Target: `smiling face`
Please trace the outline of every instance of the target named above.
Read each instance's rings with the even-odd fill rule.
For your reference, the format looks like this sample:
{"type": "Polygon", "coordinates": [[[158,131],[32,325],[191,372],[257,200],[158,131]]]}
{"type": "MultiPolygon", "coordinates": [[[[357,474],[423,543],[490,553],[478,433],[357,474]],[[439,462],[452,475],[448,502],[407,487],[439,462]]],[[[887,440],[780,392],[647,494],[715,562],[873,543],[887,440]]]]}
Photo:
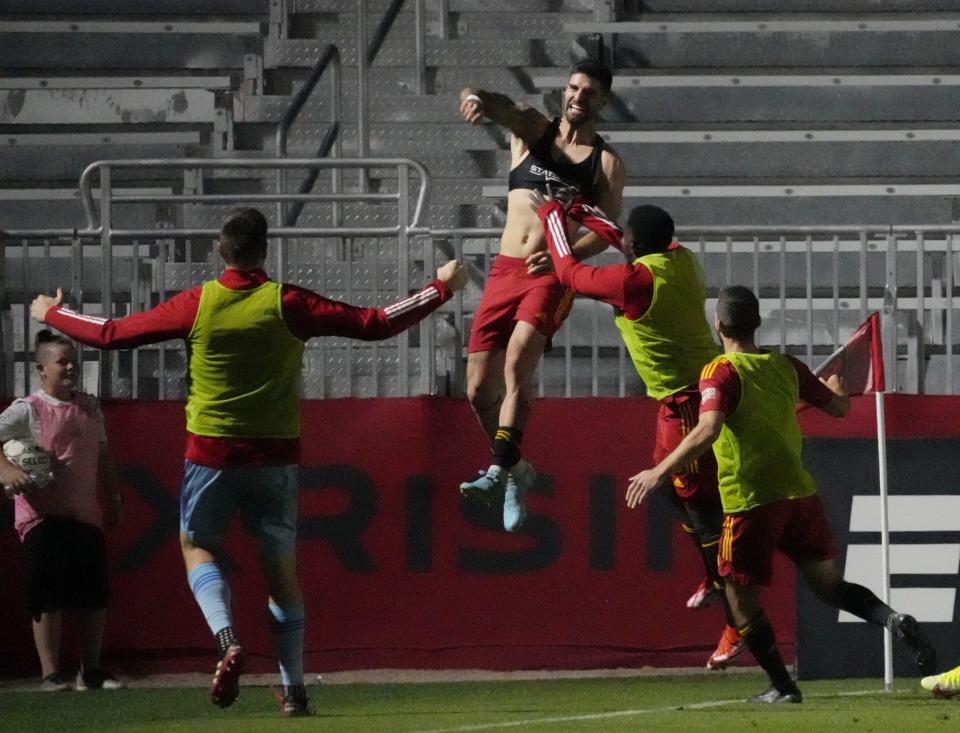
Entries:
{"type": "Polygon", "coordinates": [[[601,82],[585,74],[577,72],[571,75],[563,95],[563,115],[567,122],[574,126],[586,124],[594,121],[607,100],[607,94],[601,82]]]}
{"type": "Polygon", "coordinates": [[[57,343],[50,343],[45,345],[40,349],[36,366],[40,379],[42,389],[48,394],[58,399],[65,400],[71,398],[76,387],[79,372],[77,354],[73,346],[57,343]]]}

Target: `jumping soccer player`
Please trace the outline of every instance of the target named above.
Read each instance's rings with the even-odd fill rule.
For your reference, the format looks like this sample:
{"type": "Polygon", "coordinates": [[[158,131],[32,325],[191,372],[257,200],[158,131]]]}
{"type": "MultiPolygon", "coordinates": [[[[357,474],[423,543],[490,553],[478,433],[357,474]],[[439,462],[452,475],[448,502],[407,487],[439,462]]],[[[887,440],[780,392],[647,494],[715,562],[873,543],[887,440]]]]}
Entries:
{"type": "Polygon", "coordinates": [[[778,650],[774,631],[760,604],[761,589],[771,583],[773,552],[779,549],[796,564],[810,587],[822,601],[873,624],[886,627],[911,653],[919,671],[928,674],[936,669],[936,655],[912,616],[897,613],[865,587],[844,581],[827,519],[812,477],[801,464],[802,435],[795,411],[800,399],[836,418],[845,416],[851,403],[840,378],[834,374],[824,384],[804,364],[790,357],[758,349],[754,335],[761,322],[758,300],[748,288],[733,285],[720,291],[715,322],[726,352],[704,367],[700,380],[701,401],[699,423],[668,456],[657,465],[632,477],[626,494],[628,506],[635,507],[675,471],[703,455],[713,446],[719,469],[720,492],[725,515],[720,550],[720,571],[733,615],[749,650],[770,677],[770,688],[748,700],[754,703],[801,703],[802,694],[787,671],[778,650]]]}
{"type": "MultiPolygon", "coordinates": [[[[528,416],[530,380],[546,347],[568,313],[573,297],[563,288],[551,270],[542,228],[528,204],[529,191],[546,192],[548,185],[571,186],[615,216],[619,213],[625,173],[621,160],[594,130],[594,124],[609,95],[612,79],[610,71],[595,61],[583,61],[574,66],[563,94],[563,116],[550,120],[537,110],[518,105],[504,95],[472,88],[462,89],[460,112],[466,121],[477,125],[484,117],[512,132],[507,219],[500,245],[475,316],[468,349],[467,397],[492,447],[493,463],[475,480],[460,484],[461,493],[491,505],[503,498],[503,522],[506,530],[515,531],[525,518],[525,494],[536,478],[532,466],[521,458],[520,444],[528,416]]],[[[589,257],[607,247],[601,239],[590,232],[573,246],[579,258],[589,257]]]]}
{"type": "MultiPolygon", "coordinates": [[[[696,425],[700,396],[696,383],[701,368],[719,353],[704,312],[706,295],[701,268],[694,253],[674,242],[674,222],[667,212],[655,206],[638,206],[631,211],[624,231],[600,210],[577,199],[546,201],[537,194],[532,197],[545,231],[550,252],[561,283],[572,291],[613,305],[617,311],[616,324],[648,395],[659,401],[653,461],[659,461],[669,454],[696,425]],[[568,219],[573,219],[625,253],[631,262],[597,268],[577,261],[566,237],[568,219]]],[[[672,486],[664,486],[664,495],[680,512],[685,528],[696,543],[708,575],[687,606],[706,606],[708,591],[720,596],[723,583],[719,576],[717,556],[723,516],[717,484],[717,465],[709,453],[672,473],[672,486]]],[[[727,623],[717,647],[705,665],[712,670],[726,668],[745,648],[727,608],[727,623]]]]}
{"type": "Polygon", "coordinates": [[[181,491],[180,541],[190,587],[217,642],[221,657],[211,687],[211,700],[223,708],[236,701],[246,656],[233,628],[229,587],[215,558],[231,518],[240,512],[247,530],[256,537],[269,592],[268,611],[278,653],[283,690],[282,711],[286,717],[310,715],[303,674],[304,603],[296,571],[297,483],[300,424],[300,377],[304,342],[315,336],[334,336],[370,340],[388,339],[420,321],[466,284],[466,272],[456,260],[441,266],[434,281],[414,295],[386,308],[362,308],[331,300],[301,287],[272,281],[263,270],[267,255],[267,221],[257,209],[243,208],[232,212],[223,225],[217,247],[226,267],[220,277],[178,295],[148,311],[113,320],[82,315],[61,306],[62,291],[54,298],[40,294],[31,305],[32,318],[56,327],[82,343],[101,348],[124,349],[176,338],[185,338],[190,355],[190,388],[186,409],[188,434],[185,475],[181,491]]]}

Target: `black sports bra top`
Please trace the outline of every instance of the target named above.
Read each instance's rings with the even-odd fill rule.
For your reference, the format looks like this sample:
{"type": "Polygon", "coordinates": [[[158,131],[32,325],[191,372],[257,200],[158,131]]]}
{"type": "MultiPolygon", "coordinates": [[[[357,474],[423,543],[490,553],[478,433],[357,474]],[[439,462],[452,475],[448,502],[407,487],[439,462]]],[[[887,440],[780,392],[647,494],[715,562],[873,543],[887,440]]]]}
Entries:
{"type": "Polygon", "coordinates": [[[546,194],[548,181],[554,189],[558,186],[574,188],[587,197],[591,196],[600,162],[604,141],[599,134],[595,135],[592,153],[584,160],[578,163],[572,163],[566,160],[558,160],[553,157],[552,149],[559,125],[560,117],[553,119],[546,133],[531,147],[522,161],[509,173],[508,190],[521,189],[532,189],[546,194]]]}

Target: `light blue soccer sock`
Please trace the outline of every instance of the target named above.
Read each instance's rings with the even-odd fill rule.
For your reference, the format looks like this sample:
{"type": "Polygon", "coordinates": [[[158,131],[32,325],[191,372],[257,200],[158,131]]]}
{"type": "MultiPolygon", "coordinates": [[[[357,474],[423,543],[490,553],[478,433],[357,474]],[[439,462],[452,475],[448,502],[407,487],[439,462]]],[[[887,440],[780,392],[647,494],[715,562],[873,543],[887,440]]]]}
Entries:
{"type": "Polygon", "coordinates": [[[292,608],[282,609],[271,600],[268,604],[268,609],[270,617],[270,626],[276,645],[282,684],[286,687],[304,684],[303,659],[305,616],[303,608],[292,608]]]}
{"type": "Polygon", "coordinates": [[[202,563],[194,568],[188,575],[188,582],[192,592],[209,626],[212,633],[216,636],[224,629],[232,626],[232,616],[230,608],[231,600],[230,588],[216,563],[202,563]]]}

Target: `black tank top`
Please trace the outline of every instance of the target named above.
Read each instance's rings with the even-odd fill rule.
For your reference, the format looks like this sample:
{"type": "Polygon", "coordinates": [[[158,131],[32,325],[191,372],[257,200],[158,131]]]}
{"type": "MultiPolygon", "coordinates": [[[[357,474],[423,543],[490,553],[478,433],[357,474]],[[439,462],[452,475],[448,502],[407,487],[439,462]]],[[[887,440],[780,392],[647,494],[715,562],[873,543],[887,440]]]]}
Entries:
{"type": "Polygon", "coordinates": [[[561,118],[556,117],[551,122],[545,134],[533,145],[529,148],[528,153],[520,163],[509,173],[508,190],[521,189],[531,189],[547,194],[547,183],[550,182],[552,187],[561,186],[576,188],[582,195],[591,198],[604,144],[602,137],[596,133],[593,143],[593,151],[586,159],[578,163],[572,163],[566,160],[558,160],[553,157],[552,149],[561,118]]]}

